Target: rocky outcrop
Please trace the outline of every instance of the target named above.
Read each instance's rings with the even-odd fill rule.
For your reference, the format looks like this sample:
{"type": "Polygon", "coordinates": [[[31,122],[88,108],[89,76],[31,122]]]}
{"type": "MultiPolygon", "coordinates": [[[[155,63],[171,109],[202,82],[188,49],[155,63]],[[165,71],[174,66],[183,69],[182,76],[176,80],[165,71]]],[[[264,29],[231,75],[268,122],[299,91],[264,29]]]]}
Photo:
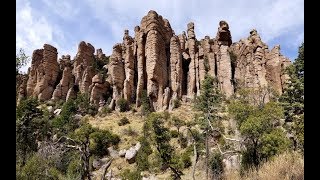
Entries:
{"type": "Polygon", "coordinates": [[[112,110],[115,107],[118,100],[119,99],[123,97],[123,86],[125,78],[124,66],[124,62],[122,58],[122,48],[121,44],[117,44],[113,46],[113,51],[111,56],[110,57],[110,63],[108,68],[108,72],[111,80],[110,84],[111,84],[113,91],[112,100],[109,106],[112,110]]]}
{"type": "Polygon", "coordinates": [[[101,48],[100,48],[96,50],[96,53],[95,58],[102,61],[103,60],[108,57],[106,57],[106,56],[103,52],[101,48]]]}
{"type": "Polygon", "coordinates": [[[135,162],[135,160],[137,153],[141,147],[141,145],[139,141],[135,146],[129,148],[129,150],[127,150],[125,154],[125,158],[129,164],[131,164],[135,162]]]}
{"type": "Polygon", "coordinates": [[[224,21],[220,21],[216,39],[218,47],[217,58],[217,71],[219,83],[221,90],[226,96],[227,98],[231,96],[232,95],[234,90],[232,82],[231,62],[230,55],[228,49],[232,42],[231,38],[231,34],[229,30],[229,25],[224,21]]]}
{"type": "Polygon", "coordinates": [[[194,28],[194,24],[195,23],[191,22],[186,26],[188,27],[187,34],[188,35],[187,44],[188,53],[190,58],[189,69],[188,75],[187,80],[188,78],[187,85],[187,96],[192,97],[195,95],[196,91],[196,54],[197,50],[196,41],[197,41],[195,35],[194,28]]]}
{"type": "Polygon", "coordinates": [[[50,99],[54,90],[56,83],[59,71],[59,66],[57,60],[57,49],[54,47],[50,45],[46,44],[44,44],[44,49],[35,50],[33,53],[32,59],[31,66],[29,70],[29,78],[27,84],[27,92],[28,96],[38,97],[37,98],[42,101],[50,99]]]}
{"type": "Polygon", "coordinates": [[[26,75],[18,75],[16,81],[16,83],[17,87],[16,85],[17,97],[17,106],[23,98],[27,96],[27,84],[28,76],[26,75]]]}
{"type": "Polygon", "coordinates": [[[146,34],[145,55],[146,59],[147,93],[150,99],[153,109],[157,110],[161,110],[164,98],[164,90],[168,85],[168,73],[167,66],[169,55],[169,48],[170,40],[173,34],[172,30],[168,21],[160,16],[154,11],[149,11],[147,16],[143,17],[141,24],[141,30],[146,34]]]}
{"type": "Polygon", "coordinates": [[[110,92],[107,90],[111,87],[110,86],[109,82],[105,81],[103,81],[103,78],[101,74],[96,74],[92,79],[92,85],[88,88],[91,89],[90,94],[90,102],[98,107],[99,106],[99,102],[104,100],[106,95],[110,92]]]}
{"type": "Polygon", "coordinates": [[[289,76],[282,72],[291,63],[289,59],[280,54],[280,46],[276,46],[270,51],[254,28],[250,33],[248,37],[232,44],[232,38],[228,23],[220,20],[215,38],[206,37],[197,41],[195,30],[195,24],[191,22],[187,24],[186,31],[176,35],[172,29],[169,21],[151,10],[142,19],[140,25],[134,28],[134,37],[129,36],[129,30],[124,31],[123,41],[114,45],[111,56],[106,56],[99,48],[94,55],[95,49],[90,43],[79,42],[77,54],[72,61],[68,55],[63,57],[57,63],[57,51],[54,47],[45,44],[44,49],[34,50],[32,58],[32,63],[28,73],[28,80],[19,90],[20,96],[33,96],[45,101],[51,98],[55,100],[67,100],[71,98],[75,98],[78,92],[89,94],[91,104],[102,107],[108,101],[110,109],[118,109],[118,99],[123,98],[133,105],[135,103],[138,108],[141,104],[141,95],[144,90],[150,99],[151,107],[157,111],[168,109],[173,109],[175,101],[181,99],[188,101],[201,94],[202,82],[207,74],[215,78],[221,91],[228,98],[241,87],[260,88],[266,87],[275,89],[278,94],[282,93],[289,76]],[[111,102],[107,100],[111,97],[111,102]]]}
{"type": "Polygon", "coordinates": [[[286,58],[280,54],[280,45],[276,45],[270,52],[268,57],[267,55],[266,68],[266,77],[269,84],[275,89],[277,93],[281,94],[282,93],[285,86],[285,82],[287,82],[288,78],[289,78],[287,74],[284,74],[284,71],[287,66],[290,65],[290,60],[286,58]]]}
{"type": "MultiPolygon", "coordinates": [[[[179,40],[178,36],[175,35],[171,38],[170,43],[170,71],[169,84],[172,91],[172,96],[170,102],[170,107],[173,107],[173,101],[177,99],[180,99],[182,94],[182,85],[181,87],[182,79],[182,55],[181,44],[179,40]]],[[[165,95],[170,95],[167,93],[170,93],[170,89],[168,88],[165,95]]],[[[164,103],[167,104],[167,102],[164,103]]]]}
{"type": "Polygon", "coordinates": [[[233,55],[234,61],[234,69],[235,67],[234,79],[236,86],[240,86],[252,88],[272,88],[280,95],[282,94],[285,84],[288,79],[287,75],[282,72],[287,66],[291,64],[290,60],[286,58],[280,54],[280,46],[278,45],[274,47],[270,52],[268,46],[264,43],[262,41],[259,35],[254,28],[250,33],[249,37],[245,39],[241,39],[239,42],[235,43],[231,46],[231,51],[233,55]]]}
{"type": "Polygon", "coordinates": [[[145,85],[146,83],[146,74],[145,70],[146,65],[145,56],[145,37],[143,31],[140,31],[140,27],[136,25],[135,30],[135,35],[134,50],[134,54],[136,58],[137,64],[136,72],[137,70],[137,76],[136,99],[136,104],[137,108],[141,104],[140,100],[142,92],[146,87],[145,85]]]}
{"type": "Polygon", "coordinates": [[[60,69],[63,70],[62,75],[62,77],[58,85],[57,85],[55,90],[54,90],[52,99],[55,100],[66,100],[67,94],[70,88],[73,87],[74,79],[73,79],[71,63],[70,59],[70,55],[66,55],[65,57],[64,54],[60,60],[60,69]]]}
{"type": "Polygon", "coordinates": [[[73,74],[75,77],[75,85],[79,86],[79,89],[81,93],[88,93],[88,88],[91,84],[92,77],[95,75],[95,72],[92,66],[93,66],[95,59],[94,53],[95,49],[94,48],[90,43],[86,43],[83,41],[79,43],[78,47],[78,51],[76,56],[74,59],[73,65],[74,69],[73,70],[73,74]]]}
{"type": "Polygon", "coordinates": [[[134,84],[135,64],[134,53],[133,48],[134,50],[134,39],[130,36],[129,35],[129,31],[125,29],[125,33],[123,39],[123,46],[124,52],[123,56],[124,62],[125,78],[126,77],[124,81],[124,90],[123,88],[124,94],[124,98],[130,102],[134,102],[135,98],[134,97],[134,93],[135,89],[134,84]]]}

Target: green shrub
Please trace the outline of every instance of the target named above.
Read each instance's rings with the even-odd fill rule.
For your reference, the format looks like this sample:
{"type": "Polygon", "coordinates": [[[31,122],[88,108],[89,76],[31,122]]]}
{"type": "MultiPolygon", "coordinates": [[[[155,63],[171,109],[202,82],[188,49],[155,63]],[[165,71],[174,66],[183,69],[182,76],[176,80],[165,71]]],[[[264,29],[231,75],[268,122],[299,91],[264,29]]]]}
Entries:
{"type": "Polygon", "coordinates": [[[142,179],[141,172],[138,170],[131,171],[128,169],[123,169],[120,174],[121,179],[126,180],[140,180],[142,179]]]}
{"type": "Polygon", "coordinates": [[[118,123],[119,126],[124,126],[122,125],[130,124],[129,119],[126,117],[124,117],[120,119],[118,123]]]}
{"type": "Polygon", "coordinates": [[[108,153],[108,149],[107,148],[112,145],[117,145],[120,140],[118,136],[113,134],[106,130],[96,130],[96,131],[90,134],[91,143],[90,144],[90,149],[91,153],[96,155],[100,157],[107,154],[108,153]]]}
{"type": "Polygon", "coordinates": [[[78,121],[73,118],[73,117],[77,111],[75,101],[71,99],[64,103],[64,104],[61,110],[61,111],[60,115],[56,117],[52,120],[52,124],[55,129],[56,133],[61,134],[66,134],[73,131],[79,127],[78,122],[78,121]]]}
{"type": "Polygon", "coordinates": [[[179,108],[181,105],[181,101],[178,99],[174,99],[173,102],[174,107],[172,108],[179,108]]]}
{"type": "Polygon", "coordinates": [[[139,170],[144,171],[149,169],[149,162],[148,157],[152,152],[152,150],[150,144],[147,139],[143,136],[139,138],[139,142],[141,143],[141,147],[138,152],[137,155],[136,159],[137,167],[139,170]]]}
{"type": "Polygon", "coordinates": [[[222,161],[223,159],[221,154],[217,152],[214,152],[209,161],[209,165],[212,172],[215,178],[220,179],[219,177],[222,175],[223,171],[223,163],[222,161]]]}
{"type": "Polygon", "coordinates": [[[150,104],[150,100],[147,94],[147,91],[145,90],[143,90],[141,94],[141,100],[140,98],[141,104],[141,114],[145,116],[150,114],[152,112],[152,108],[150,104]]]}
{"type": "Polygon", "coordinates": [[[60,177],[62,177],[62,173],[58,171],[55,167],[51,167],[49,161],[37,155],[33,155],[20,170],[17,174],[17,179],[57,179],[60,177]]]}
{"type": "Polygon", "coordinates": [[[170,133],[172,138],[177,138],[179,135],[178,131],[176,130],[171,130],[170,133]]]}
{"type": "Polygon", "coordinates": [[[184,126],[186,123],[176,116],[173,116],[171,120],[172,124],[177,128],[178,132],[179,132],[181,126],[184,126]]]}
{"type": "Polygon", "coordinates": [[[186,168],[190,167],[192,164],[190,156],[190,152],[187,151],[185,152],[181,155],[181,160],[183,163],[183,167],[186,168]]]}
{"type": "Polygon", "coordinates": [[[119,105],[120,112],[127,112],[125,111],[129,110],[129,105],[127,100],[123,98],[120,98],[117,102],[118,107],[119,105]]]}
{"type": "Polygon", "coordinates": [[[82,167],[81,168],[81,163],[82,163],[80,158],[75,158],[71,160],[67,168],[67,174],[66,174],[69,179],[81,179],[81,175],[84,173],[82,167]]]}
{"type": "Polygon", "coordinates": [[[187,138],[182,135],[184,134],[179,134],[179,136],[178,143],[179,143],[181,148],[186,148],[188,144],[187,138]]]}

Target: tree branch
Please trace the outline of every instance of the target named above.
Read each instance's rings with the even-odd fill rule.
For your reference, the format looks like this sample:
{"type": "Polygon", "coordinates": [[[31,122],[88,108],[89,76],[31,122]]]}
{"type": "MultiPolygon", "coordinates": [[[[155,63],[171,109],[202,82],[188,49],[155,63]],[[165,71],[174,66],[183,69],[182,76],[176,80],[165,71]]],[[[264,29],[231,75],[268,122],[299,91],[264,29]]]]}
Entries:
{"type": "Polygon", "coordinates": [[[101,180],[105,180],[105,176],[107,172],[107,170],[110,166],[113,160],[113,158],[111,158],[106,165],[102,176],[101,180]]]}

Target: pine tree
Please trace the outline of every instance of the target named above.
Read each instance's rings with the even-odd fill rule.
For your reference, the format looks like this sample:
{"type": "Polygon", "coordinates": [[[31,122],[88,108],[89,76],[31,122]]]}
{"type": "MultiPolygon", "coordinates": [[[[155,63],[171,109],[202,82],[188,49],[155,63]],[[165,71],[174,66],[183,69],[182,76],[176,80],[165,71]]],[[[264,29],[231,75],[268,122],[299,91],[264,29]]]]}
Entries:
{"type": "Polygon", "coordinates": [[[293,133],[294,137],[294,149],[298,148],[302,150],[304,149],[304,92],[304,43],[299,47],[299,52],[298,56],[295,60],[292,65],[287,68],[286,71],[290,78],[288,84],[287,82],[287,87],[284,92],[280,99],[283,105],[285,112],[285,116],[286,122],[293,122],[293,126],[288,128],[289,131],[293,133]]]}

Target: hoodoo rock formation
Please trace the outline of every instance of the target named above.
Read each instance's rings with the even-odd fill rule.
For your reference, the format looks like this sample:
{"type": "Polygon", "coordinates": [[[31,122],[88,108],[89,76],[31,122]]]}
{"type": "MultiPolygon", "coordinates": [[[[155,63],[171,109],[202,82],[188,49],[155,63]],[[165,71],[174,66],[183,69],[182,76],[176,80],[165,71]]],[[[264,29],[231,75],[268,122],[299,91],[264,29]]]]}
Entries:
{"type": "Polygon", "coordinates": [[[281,95],[288,77],[282,70],[292,62],[280,54],[280,45],[275,46],[270,52],[267,45],[263,43],[257,31],[253,29],[247,38],[242,39],[238,42],[232,43],[232,38],[228,23],[224,21],[219,21],[217,35],[211,39],[209,35],[198,41],[195,32],[195,24],[191,22],[187,24],[186,30],[176,35],[170,25],[169,21],[151,10],[142,19],[140,25],[134,28],[134,37],[129,36],[129,30],[124,31],[123,42],[114,45],[112,53],[108,58],[99,48],[94,55],[95,49],[90,43],[80,42],[76,56],[72,60],[69,55],[63,56],[57,61],[57,49],[50,45],[45,44],[43,49],[34,50],[32,57],[32,63],[27,77],[23,78],[19,84],[19,99],[26,96],[33,96],[42,101],[49,100],[65,100],[76,97],[77,93],[87,93],[92,104],[99,106],[99,102],[108,102],[111,109],[118,109],[118,99],[123,98],[139,107],[141,103],[142,92],[146,91],[154,110],[159,111],[172,108],[174,100],[185,99],[192,99],[201,93],[201,84],[207,74],[217,79],[220,90],[227,98],[236,92],[239,86],[256,88],[271,87],[281,95]],[[101,64],[105,58],[109,59],[108,64],[101,64]]]}

